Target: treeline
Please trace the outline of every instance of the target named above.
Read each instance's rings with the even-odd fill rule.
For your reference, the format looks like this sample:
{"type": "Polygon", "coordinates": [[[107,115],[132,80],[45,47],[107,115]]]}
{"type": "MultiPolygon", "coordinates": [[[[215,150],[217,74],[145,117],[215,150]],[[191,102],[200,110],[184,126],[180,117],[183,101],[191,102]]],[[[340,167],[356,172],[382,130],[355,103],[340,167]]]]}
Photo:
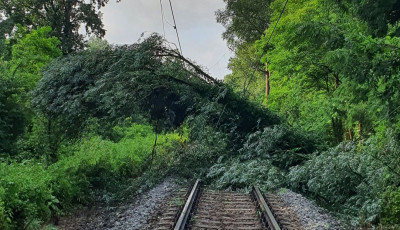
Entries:
{"type": "Polygon", "coordinates": [[[225,35],[230,45],[234,47],[236,55],[230,63],[232,74],[228,75],[225,81],[233,86],[235,90],[244,96],[263,104],[285,117],[289,123],[324,136],[325,140],[331,145],[346,140],[362,140],[373,134],[382,135],[389,127],[398,132],[399,116],[398,92],[399,76],[399,29],[398,25],[400,18],[398,1],[340,1],[317,0],[313,1],[290,1],[281,13],[286,1],[269,1],[246,3],[239,1],[229,1],[226,10],[218,13],[218,18],[227,28],[225,35]],[[260,20],[245,22],[242,14],[249,14],[260,20]],[[261,33],[259,27],[264,27],[261,33]]]}
{"type": "Polygon", "coordinates": [[[298,127],[321,138],[328,151],[316,153],[305,165],[292,168],[288,179],[293,188],[300,190],[312,196],[329,207],[340,211],[346,215],[359,216],[359,222],[394,224],[400,219],[400,212],[396,211],[400,206],[400,167],[399,130],[400,118],[399,90],[400,56],[400,2],[395,0],[362,1],[358,0],[311,0],[231,1],[227,0],[225,9],[217,12],[217,20],[227,28],[223,36],[236,53],[228,65],[232,72],[224,81],[243,97],[266,107],[282,116],[291,126],[298,127]]]}
{"type": "Polygon", "coordinates": [[[55,58],[75,51],[84,49],[87,45],[84,39],[84,35],[79,33],[79,29],[83,26],[88,36],[103,37],[105,34],[99,10],[108,2],[103,0],[86,2],[81,0],[69,1],[52,0],[52,1],[34,0],[30,1],[0,1],[0,79],[1,83],[0,90],[0,136],[2,140],[0,144],[0,152],[12,153],[15,149],[17,138],[25,132],[26,127],[32,129],[32,122],[44,119],[35,119],[30,103],[31,98],[30,91],[35,88],[37,83],[41,78],[41,69],[55,58]]]}

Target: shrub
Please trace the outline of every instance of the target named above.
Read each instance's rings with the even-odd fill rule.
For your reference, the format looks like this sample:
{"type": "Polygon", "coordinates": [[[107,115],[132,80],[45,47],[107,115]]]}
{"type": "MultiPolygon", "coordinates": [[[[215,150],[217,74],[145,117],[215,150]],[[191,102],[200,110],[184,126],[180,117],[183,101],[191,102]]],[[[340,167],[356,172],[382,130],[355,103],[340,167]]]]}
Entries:
{"type": "Polygon", "coordinates": [[[399,169],[399,148],[392,132],[388,132],[384,138],[379,138],[373,137],[359,143],[351,142],[345,142],[320,154],[314,154],[313,158],[302,165],[291,168],[288,178],[292,188],[302,191],[313,196],[329,207],[344,214],[356,224],[362,222],[377,224],[380,220],[392,224],[399,224],[398,208],[395,208],[398,203],[398,191],[392,189],[400,184],[399,169]]]}
{"type": "Polygon", "coordinates": [[[311,151],[315,148],[312,141],[308,141],[308,138],[294,130],[282,125],[272,125],[274,126],[264,128],[262,131],[256,131],[248,135],[242,146],[238,151],[223,155],[219,157],[218,162],[211,167],[207,175],[208,178],[216,188],[223,189],[248,189],[255,184],[266,190],[272,190],[285,186],[287,182],[285,178],[289,167],[298,164],[308,158],[305,153],[311,151]]]}
{"type": "Polygon", "coordinates": [[[48,221],[51,216],[59,215],[76,205],[91,201],[96,191],[101,191],[105,194],[110,194],[118,192],[120,188],[129,186],[128,180],[141,176],[145,169],[144,165],[152,162],[148,160],[164,154],[172,146],[172,142],[182,140],[177,133],[159,134],[157,139],[156,156],[151,156],[155,136],[150,125],[133,125],[129,127],[119,127],[115,128],[121,136],[118,142],[104,140],[97,136],[90,136],[73,147],[67,149],[77,149],[74,153],[64,157],[56,163],[46,167],[37,163],[0,163],[0,229],[23,229],[29,226],[33,228],[48,221]]]}
{"type": "Polygon", "coordinates": [[[387,190],[383,195],[383,202],[382,219],[382,223],[385,225],[391,225],[396,224],[400,226],[400,188],[395,188],[391,187],[387,189],[387,190]]]}
{"type": "Polygon", "coordinates": [[[239,151],[240,155],[243,159],[251,159],[258,158],[270,160],[273,165],[286,170],[291,166],[296,165],[309,158],[304,154],[311,153],[315,150],[314,142],[310,140],[310,138],[288,127],[281,125],[275,125],[273,126],[264,128],[263,131],[257,131],[249,135],[243,146],[239,151]]]}
{"type": "Polygon", "coordinates": [[[238,159],[235,159],[230,161],[213,165],[207,175],[207,177],[213,180],[213,184],[216,188],[221,189],[228,189],[232,190],[243,189],[249,189],[253,185],[259,185],[262,189],[267,190],[271,190],[279,188],[284,186],[285,180],[285,172],[278,168],[272,165],[270,161],[266,160],[261,160],[257,159],[253,160],[242,161],[238,159]]]}
{"type": "Polygon", "coordinates": [[[1,162],[0,167],[0,225],[1,229],[10,229],[14,228],[18,229],[22,229],[31,222],[37,219],[48,221],[54,211],[57,211],[58,199],[53,195],[51,185],[51,174],[44,169],[42,165],[33,163],[19,164],[13,163],[8,165],[1,162]]]}
{"type": "MultiPolygon", "coordinates": [[[[97,136],[90,137],[80,143],[77,151],[71,156],[67,156],[51,166],[50,169],[56,172],[55,175],[59,175],[61,182],[63,175],[73,175],[77,177],[74,181],[80,185],[76,187],[84,188],[88,186],[96,190],[105,190],[109,192],[116,192],[126,183],[120,183],[126,179],[138,177],[142,174],[146,164],[150,164],[151,159],[156,156],[151,156],[154,143],[155,136],[151,126],[145,125],[135,125],[128,127],[117,127],[113,129],[121,136],[120,140],[116,143],[108,140],[104,140],[97,136]]],[[[157,141],[156,153],[163,154],[166,148],[170,147],[172,142],[180,139],[178,134],[173,133],[169,134],[158,134],[157,141]]],[[[81,199],[86,196],[80,196],[76,197],[81,199]]],[[[65,203],[72,203],[70,201],[65,203]]]]}
{"type": "Polygon", "coordinates": [[[207,173],[209,168],[221,155],[225,155],[227,150],[227,135],[224,133],[216,131],[215,129],[207,125],[207,119],[203,115],[189,120],[187,126],[193,127],[191,128],[188,134],[189,141],[178,145],[174,152],[171,164],[171,172],[177,175],[188,178],[193,178],[204,177],[207,173]]]}

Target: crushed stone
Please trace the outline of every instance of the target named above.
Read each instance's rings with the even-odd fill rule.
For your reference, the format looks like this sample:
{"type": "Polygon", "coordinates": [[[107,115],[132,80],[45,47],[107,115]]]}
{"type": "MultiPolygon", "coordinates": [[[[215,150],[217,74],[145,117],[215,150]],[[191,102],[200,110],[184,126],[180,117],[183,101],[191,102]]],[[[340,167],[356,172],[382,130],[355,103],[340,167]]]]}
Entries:
{"type": "Polygon", "coordinates": [[[57,226],[59,230],[118,230],[130,229],[135,230],[141,229],[145,225],[152,214],[154,212],[161,206],[177,187],[177,185],[174,180],[169,178],[149,191],[139,195],[129,202],[122,204],[117,207],[105,207],[97,206],[90,208],[86,208],[68,217],[61,218],[57,226]]]}
{"type": "Polygon", "coordinates": [[[278,194],[287,206],[292,212],[296,214],[302,226],[306,230],[339,230],[344,229],[343,225],[334,217],[326,210],[318,206],[313,202],[307,199],[300,194],[299,194],[287,189],[286,188],[283,192],[279,192],[278,194]]]}

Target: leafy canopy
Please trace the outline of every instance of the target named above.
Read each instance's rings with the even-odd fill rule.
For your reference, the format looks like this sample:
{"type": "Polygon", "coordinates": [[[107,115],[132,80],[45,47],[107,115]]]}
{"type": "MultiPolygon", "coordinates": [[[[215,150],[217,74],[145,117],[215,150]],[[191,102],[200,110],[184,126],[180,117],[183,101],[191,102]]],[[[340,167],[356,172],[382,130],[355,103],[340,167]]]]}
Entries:
{"type": "Polygon", "coordinates": [[[217,22],[222,24],[227,30],[223,33],[223,38],[227,41],[230,46],[235,47],[240,44],[244,42],[253,42],[258,39],[265,31],[268,27],[269,24],[270,14],[269,6],[271,1],[269,0],[254,0],[250,1],[244,0],[224,0],[226,6],[224,10],[219,10],[216,12],[217,22]]]}
{"type": "Polygon", "coordinates": [[[37,82],[41,79],[41,69],[49,63],[53,59],[61,55],[61,51],[56,47],[59,43],[57,38],[48,36],[51,30],[49,27],[41,27],[28,33],[20,27],[15,36],[16,45],[15,43],[12,48],[11,59],[6,61],[0,58],[0,144],[0,153],[11,153],[17,139],[25,130],[25,126],[30,124],[30,117],[33,115],[29,105],[29,91],[36,87],[37,82]]]}
{"type": "Polygon", "coordinates": [[[126,118],[134,119],[139,114],[153,124],[159,130],[172,128],[179,125],[191,114],[208,114],[207,119],[209,123],[234,135],[238,132],[243,134],[269,124],[275,124],[280,122],[278,118],[269,112],[242,99],[203,71],[176,51],[169,48],[167,43],[158,35],[152,35],[141,42],[130,46],[113,47],[97,50],[89,50],[78,52],[56,60],[49,67],[45,69],[43,77],[34,93],[33,105],[42,114],[49,119],[60,123],[60,127],[64,127],[64,133],[69,136],[76,136],[89,122],[89,118],[93,118],[100,122],[105,130],[126,118]],[[234,127],[238,129],[233,133],[234,127]]]}
{"type": "Polygon", "coordinates": [[[101,13],[98,11],[107,4],[109,0],[92,0],[88,1],[80,0],[70,0],[66,1],[62,0],[4,0],[0,2],[0,13],[4,15],[5,19],[0,19],[0,29],[6,34],[11,35],[14,27],[19,24],[28,29],[35,29],[41,26],[49,26],[52,28],[51,35],[57,37],[61,42],[61,49],[64,54],[83,48],[84,44],[84,36],[78,32],[83,24],[87,35],[94,35],[100,37],[104,37],[105,33],[101,19],[101,13]]]}

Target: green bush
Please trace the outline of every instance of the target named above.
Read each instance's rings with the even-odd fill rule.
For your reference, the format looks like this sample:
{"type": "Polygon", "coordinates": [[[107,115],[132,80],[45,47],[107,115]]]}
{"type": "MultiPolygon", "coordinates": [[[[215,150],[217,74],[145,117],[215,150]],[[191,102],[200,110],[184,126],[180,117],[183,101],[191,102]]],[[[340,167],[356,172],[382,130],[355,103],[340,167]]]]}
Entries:
{"type": "Polygon", "coordinates": [[[51,184],[52,178],[51,174],[44,169],[42,165],[33,163],[19,164],[14,163],[10,164],[0,163],[0,229],[10,229],[14,228],[18,229],[22,229],[31,222],[37,219],[48,221],[53,213],[58,210],[57,206],[59,202],[53,193],[51,184]]]}
{"type": "Polygon", "coordinates": [[[266,190],[271,190],[279,188],[286,185],[286,175],[290,166],[296,165],[308,158],[306,154],[315,148],[312,141],[309,141],[307,137],[288,127],[280,125],[275,125],[265,128],[261,131],[257,131],[248,135],[240,149],[235,152],[230,150],[230,154],[220,155],[219,159],[209,170],[207,177],[217,189],[248,189],[255,184],[266,190]]]}
{"type": "Polygon", "coordinates": [[[289,182],[293,188],[299,190],[312,196],[330,208],[341,213],[355,224],[362,222],[376,224],[380,222],[391,224],[399,224],[398,191],[391,189],[400,185],[400,166],[398,163],[400,159],[400,149],[392,132],[388,132],[385,137],[381,138],[373,137],[359,143],[351,142],[345,142],[320,154],[314,154],[313,158],[304,164],[291,168],[288,177],[289,182]]]}
{"type": "Polygon", "coordinates": [[[267,190],[271,190],[279,188],[284,186],[286,173],[282,170],[272,165],[270,161],[266,160],[261,160],[257,159],[253,160],[242,161],[238,159],[234,159],[234,160],[222,163],[216,164],[212,166],[207,176],[209,178],[213,180],[213,184],[216,188],[221,189],[228,189],[232,190],[243,189],[249,189],[253,185],[259,185],[262,189],[267,190]]]}
{"type": "Polygon", "coordinates": [[[50,220],[50,216],[58,216],[78,204],[83,204],[92,200],[96,191],[100,191],[104,194],[112,194],[129,185],[129,180],[140,177],[146,169],[145,165],[151,164],[153,160],[166,154],[175,141],[179,141],[185,138],[175,133],[163,134],[158,134],[156,151],[152,153],[155,135],[150,125],[133,125],[129,127],[116,127],[114,132],[118,132],[121,138],[118,142],[114,142],[102,139],[97,136],[90,136],[73,147],[67,149],[77,149],[74,153],[63,157],[57,162],[47,167],[37,163],[0,163],[0,229],[23,229],[29,226],[37,226],[50,220]]]}
{"type": "Polygon", "coordinates": [[[383,203],[382,220],[382,224],[387,225],[391,225],[396,224],[400,226],[400,188],[395,188],[391,187],[387,189],[387,190],[383,195],[383,203]]]}
{"type": "Polygon", "coordinates": [[[215,129],[207,125],[207,119],[203,116],[196,116],[198,117],[189,119],[187,126],[192,127],[188,133],[188,141],[178,145],[174,151],[173,158],[171,162],[171,171],[176,175],[188,178],[196,178],[203,177],[207,174],[208,170],[221,155],[225,155],[227,151],[227,135],[221,132],[216,131],[215,129]]]}
{"type": "MultiPolygon", "coordinates": [[[[151,126],[143,125],[135,125],[128,127],[117,127],[113,129],[122,138],[117,142],[102,139],[97,136],[90,137],[80,143],[77,151],[72,155],[61,159],[49,168],[58,176],[58,180],[63,182],[65,175],[72,175],[74,183],[78,186],[73,186],[67,189],[61,187],[59,190],[61,194],[59,196],[65,197],[69,201],[61,203],[71,204],[75,202],[88,199],[87,187],[90,187],[92,192],[96,190],[104,190],[111,193],[116,192],[124,185],[123,181],[140,176],[143,172],[147,164],[150,164],[151,159],[157,156],[151,156],[153,148],[155,136],[151,126]],[[74,188],[87,188],[79,191],[75,191],[74,188]],[[64,194],[66,190],[69,194],[64,194]],[[73,194],[79,194],[78,196],[73,194]]],[[[157,145],[155,153],[159,155],[165,153],[166,149],[170,147],[174,141],[178,141],[180,138],[178,134],[172,133],[170,134],[159,134],[157,138],[157,145]]]]}
{"type": "Polygon", "coordinates": [[[249,135],[243,146],[239,151],[241,158],[248,160],[256,158],[267,159],[274,165],[282,169],[287,170],[292,166],[297,165],[308,158],[306,154],[311,153],[315,150],[315,145],[311,138],[295,130],[283,125],[276,125],[264,128],[262,131],[257,131],[249,135]]]}

